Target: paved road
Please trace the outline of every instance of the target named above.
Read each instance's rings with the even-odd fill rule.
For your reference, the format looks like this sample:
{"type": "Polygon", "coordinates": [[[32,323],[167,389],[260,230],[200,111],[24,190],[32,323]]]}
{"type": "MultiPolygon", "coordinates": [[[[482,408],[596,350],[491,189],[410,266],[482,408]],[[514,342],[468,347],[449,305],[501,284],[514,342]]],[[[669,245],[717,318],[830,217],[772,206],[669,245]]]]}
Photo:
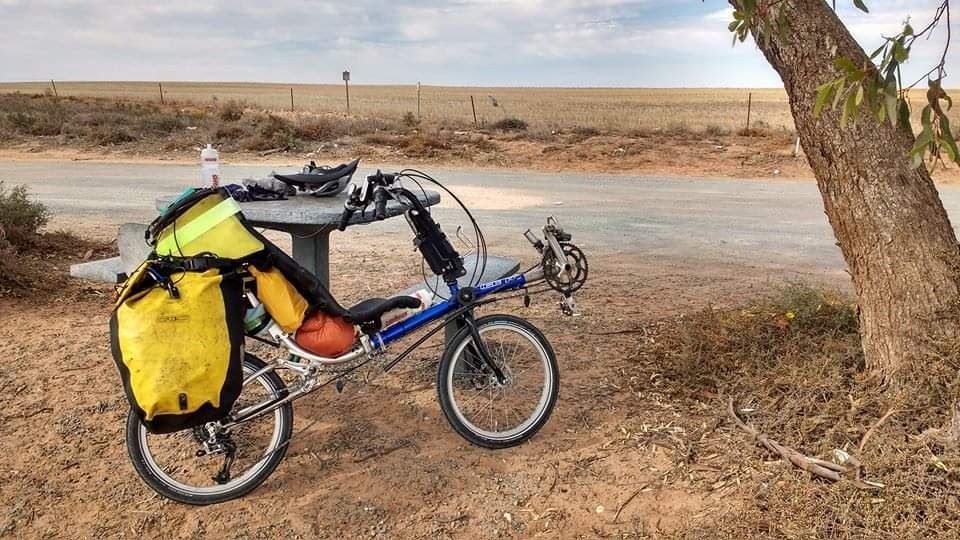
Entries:
{"type": "MultiPolygon", "coordinates": [[[[430,171],[473,204],[489,242],[517,242],[519,232],[542,223],[552,213],[576,233],[578,241],[593,250],[610,253],[620,252],[653,260],[709,264],[726,263],[767,270],[809,271],[840,275],[844,265],[823,211],[819,193],[812,182],[762,181],[498,172],[430,171]]],[[[153,203],[157,197],[177,192],[197,181],[197,167],[181,165],[140,165],[73,162],[0,162],[0,180],[27,184],[35,196],[50,206],[57,216],[56,225],[63,226],[77,221],[106,227],[129,221],[148,222],[154,214],[153,203]]],[[[940,187],[941,195],[955,223],[960,223],[960,188],[940,187]]],[[[223,177],[229,181],[248,175],[264,175],[271,167],[263,166],[224,166],[223,177]]],[[[441,224],[456,219],[453,208],[441,208],[436,211],[441,224]]],[[[404,226],[399,221],[388,226],[404,226]]]]}

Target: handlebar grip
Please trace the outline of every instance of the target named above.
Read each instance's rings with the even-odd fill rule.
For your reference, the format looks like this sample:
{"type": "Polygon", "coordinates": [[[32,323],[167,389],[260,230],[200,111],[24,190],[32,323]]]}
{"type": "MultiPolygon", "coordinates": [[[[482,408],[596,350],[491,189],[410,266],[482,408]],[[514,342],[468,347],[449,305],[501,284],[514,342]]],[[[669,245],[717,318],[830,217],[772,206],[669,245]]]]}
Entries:
{"type": "Polygon", "coordinates": [[[339,232],[345,231],[350,220],[355,211],[351,208],[345,207],[343,212],[341,215],[338,227],[339,232]]]}
{"type": "Polygon", "coordinates": [[[375,207],[375,211],[374,216],[376,220],[384,220],[386,217],[387,194],[386,190],[382,188],[378,188],[374,193],[375,207]]]}

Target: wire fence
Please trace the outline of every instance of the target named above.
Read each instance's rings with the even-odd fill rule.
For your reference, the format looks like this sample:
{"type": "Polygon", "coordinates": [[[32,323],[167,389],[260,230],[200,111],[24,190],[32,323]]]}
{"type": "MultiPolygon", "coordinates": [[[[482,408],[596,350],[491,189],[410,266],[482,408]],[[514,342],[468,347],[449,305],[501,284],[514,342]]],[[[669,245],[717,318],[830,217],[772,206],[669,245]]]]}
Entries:
{"type": "MultiPolygon", "coordinates": [[[[600,130],[740,130],[748,125],[792,131],[793,124],[786,95],[782,89],[683,89],[462,87],[418,85],[358,85],[350,84],[350,113],[357,116],[401,118],[408,115],[428,123],[467,127],[494,122],[506,118],[521,118],[533,129],[594,128],[600,130]]],[[[250,107],[279,112],[292,111],[302,114],[347,114],[346,94],[344,85],[324,85],[261,83],[124,82],[32,81],[0,84],[0,91],[63,96],[152,101],[167,104],[221,104],[230,100],[241,101],[250,107]]]]}

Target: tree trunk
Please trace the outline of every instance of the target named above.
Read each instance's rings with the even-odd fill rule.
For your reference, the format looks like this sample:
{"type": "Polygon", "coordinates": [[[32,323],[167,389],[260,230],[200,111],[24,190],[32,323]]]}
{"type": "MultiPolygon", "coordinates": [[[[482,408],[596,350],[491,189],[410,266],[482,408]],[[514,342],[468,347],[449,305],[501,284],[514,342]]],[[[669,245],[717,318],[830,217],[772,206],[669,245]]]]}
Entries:
{"type": "MultiPolygon", "coordinates": [[[[770,35],[768,42],[754,34],[758,47],[783,80],[800,139],[817,180],[829,220],[849,269],[858,296],[860,332],[867,366],[887,381],[896,382],[899,370],[928,349],[930,335],[953,337],[960,322],[960,293],[957,270],[960,266],[960,250],[952,227],[927,169],[912,169],[906,154],[915,141],[909,134],[878,121],[866,111],[841,128],[838,112],[826,110],[818,119],[813,112],[818,86],[841,76],[833,62],[838,55],[850,58],[858,67],[868,61],[868,57],[824,0],[789,0],[782,5],[790,25],[783,35],[770,35]]],[[[739,0],[728,0],[736,8],[739,0]]]]}

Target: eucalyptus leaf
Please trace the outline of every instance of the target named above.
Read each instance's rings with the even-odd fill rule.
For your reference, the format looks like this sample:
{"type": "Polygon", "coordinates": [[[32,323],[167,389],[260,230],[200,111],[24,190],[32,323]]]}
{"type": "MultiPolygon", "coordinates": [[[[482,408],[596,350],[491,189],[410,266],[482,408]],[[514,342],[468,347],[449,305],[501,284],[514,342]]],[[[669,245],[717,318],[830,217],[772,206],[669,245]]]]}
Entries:
{"type": "Polygon", "coordinates": [[[892,55],[895,61],[899,63],[903,63],[907,61],[909,57],[909,48],[905,47],[899,40],[893,41],[892,55]]]}
{"type": "Polygon", "coordinates": [[[846,100],[841,116],[840,124],[842,128],[845,128],[849,120],[857,111],[856,92],[850,92],[846,100]]]}
{"type": "Polygon", "coordinates": [[[914,169],[919,168],[923,163],[923,152],[912,153],[908,154],[911,159],[911,164],[914,169]]]}
{"type": "Polygon", "coordinates": [[[837,68],[847,72],[848,75],[852,74],[858,70],[856,66],[853,61],[849,58],[841,56],[836,58],[834,62],[837,68]]]}
{"type": "Polygon", "coordinates": [[[898,121],[898,126],[907,131],[911,136],[914,134],[913,127],[911,123],[911,111],[908,102],[904,99],[900,99],[899,101],[897,123],[898,121]]]}
{"type": "Polygon", "coordinates": [[[957,143],[951,129],[949,119],[945,114],[940,117],[940,127],[942,135],[941,139],[951,161],[960,163],[960,149],[958,149],[957,143]]]}
{"type": "Polygon", "coordinates": [[[833,80],[822,85],[817,88],[817,95],[814,107],[814,116],[818,117],[820,116],[825,105],[830,99],[832,94],[837,90],[833,80]]]}
{"type": "Polygon", "coordinates": [[[833,99],[832,108],[835,109],[838,107],[839,103],[843,96],[846,89],[846,80],[842,77],[833,82],[837,88],[833,99]]]}
{"type": "Polygon", "coordinates": [[[896,94],[892,95],[886,92],[884,103],[884,107],[886,110],[886,115],[890,122],[895,128],[899,121],[898,114],[898,99],[896,94]]]}

